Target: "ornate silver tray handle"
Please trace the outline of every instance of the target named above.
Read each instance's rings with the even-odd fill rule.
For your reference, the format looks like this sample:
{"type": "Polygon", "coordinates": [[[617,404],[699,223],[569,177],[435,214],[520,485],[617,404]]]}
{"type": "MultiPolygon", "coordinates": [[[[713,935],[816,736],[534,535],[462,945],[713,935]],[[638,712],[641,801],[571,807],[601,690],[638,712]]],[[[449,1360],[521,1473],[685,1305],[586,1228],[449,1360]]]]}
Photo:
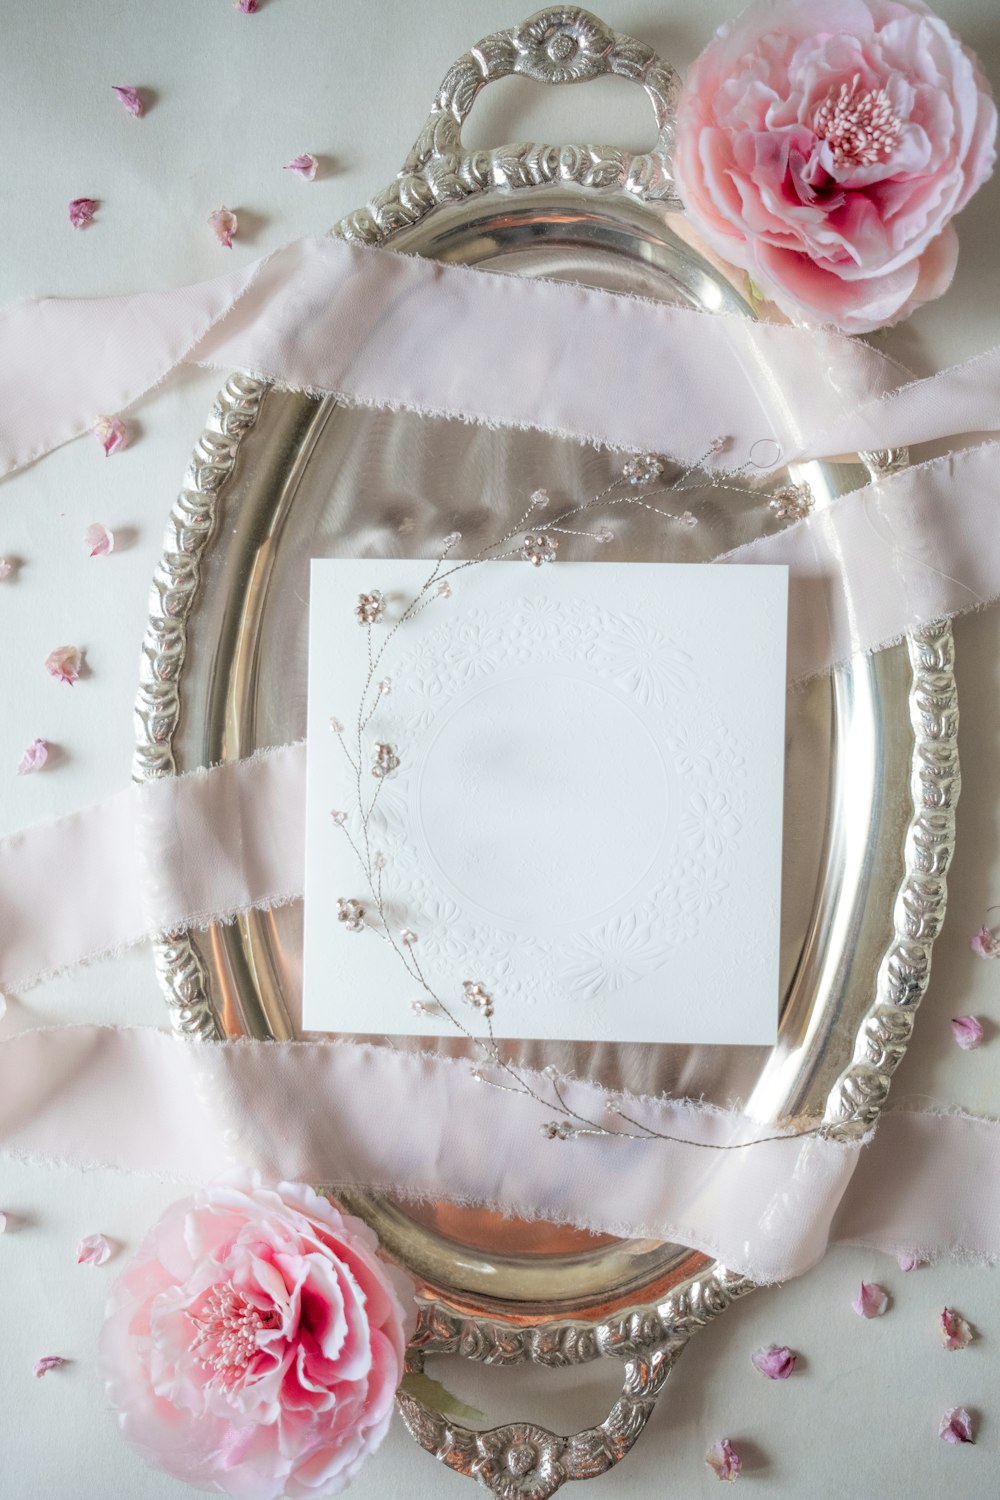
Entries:
{"type": "MultiPolygon", "coordinates": [[[[929,978],[931,949],[943,916],[959,785],[956,700],[950,627],[938,624],[911,634],[904,646],[844,669],[796,709],[810,757],[823,744],[829,772],[813,909],[797,924],[785,973],[782,1033],[773,1053],[751,1077],[738,1062],[720,1084],[760,1119],[820,1119],[850,1137],[878,1116],[929,978]],[[837,831],[861,825],[867,864],[851,868],[837,831]],[[852,760],[852,737],[865,743],[852,760]]],[[[562,228],[567,205],[594,230],[579,242],[608,254],[604,285],[646,291],[640,276],[659,274],[690,304],[748,310],[709,266],[697,263],[665,226],[665,211],[679,209],[669,170],[678,75],[645,44],[610,29],[586,10],[558,5],[481,41],[449,68],[426,123],[396,180],[332,231],[351,241],[503,268],[506,252],[516,273],[546,274],[546,244],[559,246],[561,275],[592,264],[562,228]],[[611,146],[518,144],[467,151],[461,130],[482,88],[511,74],[559,85],[615,74],[644,88],[659,131],[654,149],[637,155],[611,146]],[[633,283],[619,278],[625,264],[638,266],[633,283]]],[[[414,1438],[440,1461],[505,1500],[544,1500],[568,1481],[595,1478],[621,1461],[644,1427],[670,1371],[691,1335],[754,1284],[685,1248],[624,1241],[538,1267],[498,1247],[490,1265],[488,1243],[458,1255],[448,1233],[387,1201],[355,1195],[345,1199],[422,1278],[424,1294],[407,1364],[420,1372],[428,1355],[457,1354],[492,1365],[567,1366],[607,1357],[622,1363],[622,1392],[603,1423],[566,1437],[527,1421],[474,1432],[400,1392],[398,1406],[414,1438]]],[[[272,391],[265,383],[236,373],[219,396],[172,513],[152,595],[137,707],[137,780],[249,753],[298,721],[285,704],[259,715],[268,591],[290,597],[279,554],[294,506],[309,511],[302,478],[342,421],[357,452],[372,432],[335,406],[272,391]],[[232,491],[241,519],[224,534],[218,519],[232,491]]],[[[188,1035],[291,1036],[286,976],[276,955],[294,945],[295,932],[275,938],[270,916],[254,914],[199,941],[178,933],[156,945],[157,968],[175,1028],[188,1035]]],[[[348,499],[340,502],[336,545],[356,545],[348,499]]],[[[901,455],[866,455],[870,472],[905,461],[901,455]]],[[[847,481],[814,465],[830,496],[847,481]]]]}

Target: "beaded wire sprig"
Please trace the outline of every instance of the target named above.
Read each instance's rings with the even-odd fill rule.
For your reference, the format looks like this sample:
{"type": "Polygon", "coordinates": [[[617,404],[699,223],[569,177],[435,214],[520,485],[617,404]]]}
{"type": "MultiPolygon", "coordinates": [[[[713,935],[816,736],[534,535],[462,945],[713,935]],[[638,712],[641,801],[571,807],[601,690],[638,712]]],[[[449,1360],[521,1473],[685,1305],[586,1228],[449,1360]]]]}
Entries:
{"type": "MultiPolygon", "coordinates": [[[[360,832],[352,834],[348,812],[334,809],[330,816],[350,844],[362,872],[368,895],[337,898],[337,919],[349,933],[371,932],[388,945],[423,995],[410,1004],[415,1015],[441,1017],[480,1053],[471,1075],[486,1086],[530,1099],[556,1115],[539,1126],[544,1138],[563,1141],[579,1137],[664,1140],[709,1150],[734,1150],[787,1138],[788,1132],[731,1144],[700,1142],[660,1132],[631,1116],[619,1102],[609,1098],[604,1109],[614,1125],[593,1119],[572,1108],[564,1091],[569,1078],[552,1065],[541,1070],[550,1090],[548,1096],[536,1087],[530,1074],[502,1056],[494,1028],[495,998],[480,981],[464,980],[460,1000],[485,1022],[485,1035],[473,1031],[455,1006],[440,996],[425,973],[417,953],[418,935],[406,927],[396,930],[388,915],[383,890],[384,854],[373,846],[371,822],[385,780],[393,776],[402,762],[397,747],[379,739],[366,752],[366,732],[393,685],[391,676],[378,677],[393,639],[402,628],[437,600],[451,598],[454,575],[487,561],[521,559],[538,568],[556,561],[561,536],[588,538],[602,544],[612,541],[615,533],[605,524],[592,531],[578,523],[595,511],[623,507],[640,509],[687,529],[699,524],[691,511],[673,512],[651,503],[655,498],[707,487],[757,497],[758,491],[732,482],[747,470],[729,474],[705,470],[706,463],[726,445],[718,438],[700,461],[684,469],[674,482],[661,484],[665,463],[657,454],[638,454],[626,462],[618,478],[590,500],[569,507],[543,526],[541,514],[551,504],[547,491],[536,488],[517,523],[466,561],[449,560],[462,535],[454,531],[444,539],[441,551],[421,589],[390,619],[387,601],[378,589],[360,595],[354,609],[356,621],[367,630],[367,672],[349,746],[345,724],[333,717],[329,724],[350,766],[353,777],[360,832]],[[366,800],[366,770],[376,784],[366,800]],[[482,1071],[484,1064],[499,1075],[492,1078],[482,1071]]],[[[779,519],[799,519],[812,506],[812,498],[806,485],[784,486],[768,503],[779,519]]],[[[793,1134],[810,1135],[826,1133],[819,1125],[793,1134]]]]}

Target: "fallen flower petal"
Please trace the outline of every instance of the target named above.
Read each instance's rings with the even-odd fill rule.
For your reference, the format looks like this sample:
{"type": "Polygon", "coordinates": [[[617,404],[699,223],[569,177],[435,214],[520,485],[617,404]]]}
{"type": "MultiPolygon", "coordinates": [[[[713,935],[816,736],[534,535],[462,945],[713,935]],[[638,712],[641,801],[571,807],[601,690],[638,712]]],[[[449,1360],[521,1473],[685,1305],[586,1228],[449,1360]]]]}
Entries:
{"type": "Polygon", "coordinates": [[[853,1310],[861,1317],[869,1319],[883,1315],[888,1307],[888,1296],[882,1287],[874,1283],[866,1283],[862,1282],[859,1293],[852,1304],[853,1310]]]}
{"type": "Polygon", "coordinates": [[[917,1255],[911,1252],[900,1251],[897,1255],[897,1263],[902,1271],[908,1273],[920,1267],[923,1263],[917,1255]]]}
{"type": "Polygon", "coordinates": [[[104,1235],[99,1233],[83,1237],[77,1247],[77,1263],[93,1265],[99,1267],[105,1265],[110,1258],[112,1252],[110,1243],[104,1235]]]}
{"type": "Polygon", "coordinates": [[[311,181],[315,179],[318,166],[318,158],[310,153],[303,153],[286,163],[284,170],[292,171],[300,175],[304,180],[311,181]]]}
{"type": "Polygon", "coordinates": [[[715,1473],[718,1479],[729,1482],[735,1481],[740,1475],[742,1467],[742,1460],[738,1452],[733,1449],[729,1439],[716,1440],[705,1456],[705,1462],[715,1473]]]}
{"type": "Polygon", "coordinates": [[[236,214],[224,207],[214,211],[209,217],[208,222],[219,242],[225,248],[231,248],[233,239],[238,230],[238,222],[236,214]]]}
{"type": "Polygon", "coordinates": [[[0,583],[10,578],[14,571],[14,567],[10,560],[6,558],[0,557],[0,583]]]}
{"type": "Polygon", "coordinates": [[[144,106],[142,98],[138,90],[130,86],[112,86],[113,91],[123,106],[130,115],[137,118],[143,114],[144,106]]]}
{"type": "Polygon", "coordinates": [[[46,670],[57,680],[72,686],[78,681],[82,664],[82,653],[78,648],[71,646],[63,646],[57,648],[50,653],[45,662],[46,670]]]}
{"type": "Polygon", "coordinates": [[[44,739],[36,739],[25,750],[17,766],[17,775],[23,775],[32,774],[42,769],[48,760],[48,745],[44,739]]]}
{"type": "Polygon", "coordinates": [[[985,925],[970,939],[970,946],[977,955],[985,959],[991,959],[1000,958],[1000,939],[985,925]]]}
{"type": "Polygon", "coordinates": [[[953,1351],[967,1348],[975,1336],[974,1330],[966,1320],[953,1309],[945,1307],[941,1313],[939,1324],[941,1336],[946,1350],[953,1351]]]}
{"type": "Polygon", "coordinates": [[[234,0],[234,9],[243,14],[252,14],[257,12],[259,8],[259,0],[234,0]]]}
{"type": "Polygon", "coordinates": [[[751,1356],[751,1362],[758,1371],[769,1379],[782,1380],[787,1379],[794,1370],[798,1356],[786,1346],[773,1345],[756,1350],[751,1356]]]}
{"type": "Polygon", "coordinates": [[[980,1046],[983,1040],[983,1028],[980,1022],[973,1016],[964,1016],[952,1019],[951,1025],[955,1041],[962,1050],[972,1050],[980,1046]]]}
{"type": "Polygon", "coordinates": [[[946,1442],[952,1444],[974,1443],[970,1413],[964,1408],[960,1407],[947,1410],[942,1417],[939,1429],[939,1436],[946,1442]]]}
{"type": "Polygon", "coordinates": [[[83,540],[91,558],[110,554],[114,549],[114,534],[101,523],[94,523],[85,530],[83,540]]]}
{"type": "Polygon", "coordinates": [[[3,1212],[0,1212],[0,1234],[5,1233],[7,1229],[7,1214],[3,1212]]]}
{"type": "Polygon", "coordinates": [[[110,456],[124,447],[126,443],[126,428],[121,419],[116,417],[100,417],[95,424],[94,432],[104,449],[105,457],[110,456]]]}
{"type": "Polygon", "coordinates": [[[99,205],[99,201],[94,199],[84,197],[73,200],[68,204],[68,210],[71,226],[78,229],[83,228],[90,224],[99,205]]]}
{"type": "Polygon", "coordinates": [[[69,1363],[66,1358],[59,1356],[45,1356],[36,1361],[33,1367],[33,1372],[36,1378],[40,1378],[50,1371],[57,1369],[69,1363]]]}

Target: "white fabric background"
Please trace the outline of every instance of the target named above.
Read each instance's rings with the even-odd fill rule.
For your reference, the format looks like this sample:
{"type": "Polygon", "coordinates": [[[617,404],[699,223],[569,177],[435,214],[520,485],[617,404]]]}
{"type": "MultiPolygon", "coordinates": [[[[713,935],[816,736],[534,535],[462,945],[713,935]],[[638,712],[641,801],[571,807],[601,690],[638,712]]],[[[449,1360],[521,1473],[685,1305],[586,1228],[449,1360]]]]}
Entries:
{"type": "MultiPolygon", "coordinates": [[[[387,182],[404,158],[448,64],[484,33],[524,18],[507,0],[437,0],[421,8],[395,0],[267,0],[255,17],[240,17],[225,0],[126,5],[120,0],[0,0],[1,303],[29,295],[102,294],[208,277],[230,262],[204,224],[222,202],[241,214],[236,263],[300,234],[323,229],[387,182]],[[152,103],[145,120],[131,121],[109,92],[111,83],[141,85],[152,103]],[[96,224],[82,234],[68,229],[66,201],[85,194],[103,200],[96,224]],[[280,168],[305,149],[325,157],[325,175],[309,186],[280,168]]],[[[753,1494],[775,1500],[905,1492],[919,1500],[947,1492],[960,1500],[992,1492],[1000,1449],[1000,1300],[996,1273],[950,1266],[904,1275],[876,1255],[838,1250],[805,1280],[746,1300],[694,1340],[670,1381],[651,1429],[622,1469],[595,1483],[595,1498],[714,1495],[716,1482],[701,1460],[710,1441],[727,1434],[742,1447],[753,1494]],[[750,1351],[773,1340],[799,1348],[803,1365],[788,1384],[766,1383],[748,1367],[750,1351]],[[981,1328],[981,1341],[959,1355],[940,1351],[934,1319],[948,1302],[981,1328]],[[977,1447],[954,1450],[935,1436],[940,1410],[958,1403],[980,1413],[977,1447]],[[879,1279],[894,1293],[892,1311],[879,1322],[861,1323],[849,1308],[860,1278],[879,1279]]],[[[132,449],[106,463],[96,445],[76,444],[2,485],[0,554],[24,560],[15,582],[0,586],[0,832],[77,806],[126,784],[131,751],[131,710],[147,593],[166,513],[215,390],[216,377],[186,371],[136,414],[132,449]],[[91,674],[72,691],[52,682],[40,665],[52,646],[85,645],[91,674]],[[18,781],[12,773],[23,747],[38,734],[61,746],[61,757],[42,776],[18,781]],[[96,518],[119,530],[119,552],[91,563],[79,535],[96,518]]],[[[2,1165],[0,1201],[13,1223],[0,1245],[4,1330],[0,1348],[3,1493],[36,1500],[180,1500],[185,1488],[145,1468],[120,1441],[89,1366],[114,1262],[100,1272],[74,1265],[79,1236],[100,1229],[131,1249],[176,1190],[96,1172],[83,1176],[2,1165]],[[74,1363],[39,1382],[30,1375],[35,1358],[55,1352],[74,1363]]],[[[950,908],[916,1042],[894,1086],[896,1100],[945,1100],[985,1114],[1000,1112],[1000,968],[974,959],[967,939],[1000,891],[1000,612],[989,610],[957,625],[965,783],[950,908]],[[987,1045],[969,1055],[953,1047],[947,1020],[966,1011],[985,1019],[987,1045]]],[[[885,339],[887,349],[922,374],[1000,342],[994,238],[1000,183],[990,184],[959,222],[964,254],[952,293],[885,339]]],[[[617,82],[546,93],[520,80],[490,89],[475,110],[471,139],[483,145],[516,138],[605,137],[638,147],[653,139],[642,94],[617,82]]],[[[4,1029],[77,1019],[161,1023],[148,954],[142,950],[39,989],[9,1010],[4,1029]]],[[[495,1418],[537,1417],[565,1431],[601,1419],[615,1390],[615,1371],[597,1366],[563,1376],[504,1375],[462,1366],[445,1377],[495,1418]]],[[[734,7],[726,0],[603,0],[602,15],[685,65],[734,7]]],[[[360,1500],[428,1500],[474,1492],[415,1448],[399,1425],[354,1486],[360,1500]]],[[[992,0],[938,0],[938,10],[968,39],[1000,87],[1000,21],[992,0]]]]}

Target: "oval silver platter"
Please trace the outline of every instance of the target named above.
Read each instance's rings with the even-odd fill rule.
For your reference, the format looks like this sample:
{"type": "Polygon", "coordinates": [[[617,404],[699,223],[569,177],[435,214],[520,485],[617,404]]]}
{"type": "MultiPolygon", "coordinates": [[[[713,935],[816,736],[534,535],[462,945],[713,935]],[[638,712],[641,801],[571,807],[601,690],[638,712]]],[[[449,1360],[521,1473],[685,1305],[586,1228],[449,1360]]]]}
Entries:
{"type": "MultiPolygon", "coordinates": [[[[304,735],[308,564],[311,556],[434,556],[444,533],[460,529],[471,556],[535,483],[574,498],[597,495],[621,470],[621,456],[543,437],[345,407],[233,374],[214,405],[175,503],[153,586],[137,704],[137,780],[239,758],[304,735]]],[[[775,1048],[511,1044],[510,1055],[533,1067],[550,1062],[618,1088],[737,1102],[759,1121],[861,1132],[881,1109],[928,980],[932,945],[943,917],[959,780],[952,632],[942,623],[791,693],[788,700],[780,1028],[775,1048]]],[[[705,310],[755,315],[726,274],[689,245],[670,180],[671,117],[678,77],[646,47],[578,9],[558,7],[483,40],[448,71],[427,124],[395,182],[333,231],[349,240],[517,275],[561,278],[705,310]],[[466,152],[460,128],[483,85],[514,73],[557,84],[613,73],[643,86],[660,131],[654,151],[638,156],[611,147],[518,145],[466,152]]],[[[457,1353],[500,1366],[528,1361],[554,1367],[606,1357],[622,1362],[623,1392],[603,1423],[566,1437],[524,1421],[476,1433],[400,1394],[402,1417],[424,1448],[496,1494],[543,1500],[568,1480],[596,1477],[622,1459],[644,1426],[666,1377],[691,1334],[753,1284],[683,1245],[618,1240],[447,1205],[420,1206],[356,1194],[344,1201],[419,1278],[422,1310],[408,1360],[419,1371],[427,1354],[457,1353]]],[[[156,943],[156,965],[174,1028],[187,1036],[293,1037],[300,1009],[301,909],[295,905],[156,943]]],[[[700,524],[682,532],[633,526],[601,555],[700,562],[783,523],[760,494],[735,498],[707,489],[689,499],[700,524]]],[[[799,466],[791,478],[808,482],[818,506],[906,458],[882,453],[857,464],[799,466]]],[[[460,1055],[463,1044],[448,1038],[439,1048],[460,1055]]]]}

